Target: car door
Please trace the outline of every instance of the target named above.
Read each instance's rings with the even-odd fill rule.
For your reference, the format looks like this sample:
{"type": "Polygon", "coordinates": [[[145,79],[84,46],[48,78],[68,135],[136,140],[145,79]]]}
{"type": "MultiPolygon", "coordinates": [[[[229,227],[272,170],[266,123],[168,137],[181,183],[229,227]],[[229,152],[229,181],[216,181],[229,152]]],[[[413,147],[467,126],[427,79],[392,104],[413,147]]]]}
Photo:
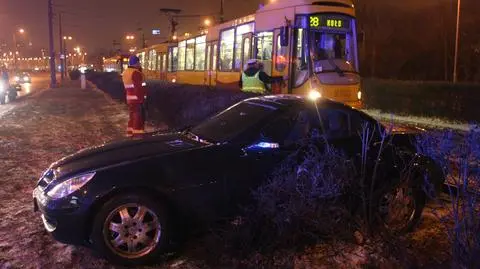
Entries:
{"type": "Polygon", "coordinates": [[[228,202],[237,205],[247,204],[252,199],[252,191],[267,181],[280,166],[284,160],[298,148],[297,142],[304,138],[307,134],[308,121],[306,113],[301,113],[297,110],[293,109],[277,117],[260,129],[257,135],[250,144],[238,149],[239,153],[236,162],[235,169],[232,169],[226,178],[228,187],[228,202]]]}

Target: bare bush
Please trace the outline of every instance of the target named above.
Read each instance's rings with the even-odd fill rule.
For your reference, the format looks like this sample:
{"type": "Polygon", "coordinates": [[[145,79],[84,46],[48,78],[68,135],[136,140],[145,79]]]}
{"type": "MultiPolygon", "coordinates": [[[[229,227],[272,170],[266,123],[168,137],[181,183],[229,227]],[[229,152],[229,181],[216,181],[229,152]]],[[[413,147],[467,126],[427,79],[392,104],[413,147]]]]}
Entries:
{"type": "Polygon", "coordinates": [[[286,249],[298,249],[324,238],[352,238],[354,229],[352,218],[345,202],[345,195],[350,187],[353,177],[351,164],[342,154],[330,147],[320,150],[314,144],[309,144],[287,158],[267,183],[253,192],[254,202],[253,206],[247,209],[243,223],[234,229],[234,233],[227,237],[233,248],[244,254],[250,255],[251,251],[270,252],[286,249]]]}
{"type": "MultiPolygon", "coordinates": [[[[480,268],[480,259],[477,258],[480,254],[480,205],[478,204],[480,180],[479,159],[480,161],[480,133],[472,131],[462,136],[451,131],[446,131],[419,137],[417,141],[417,147],[421,153],[428,155],[439,164],[443,168],[445,175],[448,175],[448,183],[449,203],[437,200],[448,213],[443,215],[435,213],[445,228],[450,242],[452,246],[452,264],[454,268],[480,268]]],[[[427,182],[426,189],[431,189],[427,182]]]]}

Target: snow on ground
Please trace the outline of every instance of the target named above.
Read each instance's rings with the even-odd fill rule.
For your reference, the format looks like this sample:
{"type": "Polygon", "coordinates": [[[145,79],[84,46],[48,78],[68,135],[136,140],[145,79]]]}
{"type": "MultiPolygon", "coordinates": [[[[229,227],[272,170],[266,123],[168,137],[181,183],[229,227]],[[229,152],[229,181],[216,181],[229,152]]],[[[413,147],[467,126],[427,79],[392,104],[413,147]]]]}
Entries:
{"type": "Polygon", "coordinates": [[[362,111],[378,120],[387,123],[393,122],[396,123],[411,125],[427,128],[438,129],[450,129],[458,131],[466,132],[474,129],[478,129],[478,126],[462,122],[457,122],[436,118],[426,117],[397,115],[389,113],[385,113],[378,110],[372,110],[366,109],[362,111]]]}
{"type": "MultiPolygon", "coordinates": [[[[49,164],[68,154],[73,153],[83,148],[122,138],[126,127],[127,117],[125,106],[110,101],[100,92],[93,90],[81,90],[74,86],[70,87],[43,91],[36,95],[23,100],[5,113],[0,122],[0,161],[2,172],[0,176],[0,268],[90,268],[118,268],[97,257],[89,249],[65,245],[54,241],[44,228],[39,215],[34,213],[31,194],[39,176],[49,164]]],[[[359,264],[372,259],[378,260],[382,250],[373,242],[361,246],[351,242],[339,244],[344,255],[331,257],[331,252],[324,252],[326,244],[311,249],[291,260],[292,268],[339,268],[328,266],[329,261],[343,268],[347,268],[343,263],[349,263],[353,260],[358,264],[349,268],[364,268],[359,264]]],[[[408,245],[418,245],[418,249],[409,247],[408,259],[416,258],[419,265],[425,265],[434,260],[436,265],[445,262],[445,255],[438,249],[448,249],[443,242],[437,241],[443,234],[434,220],[427,218],[427,222],[415,233],[402,240],[408,245]],[[423,253],[422,257],[416,257],[416,253],[423,253]]],[[[202,239],[195,239],[185,247],[184,251],[176,258],[164,265],[150,268],[213,268],[205,262],[206,257],[220,261],[229,258],[221,253],[210,253],[209,248],[202,239]]],[[[228,261],[214,268],[246,268],[237,261],[228,261]]],[[[383,268],[396,268],[393,263],[386,261],[383,268]]],[[[336,248],[334,244],[328,249],[336,248]]]]}

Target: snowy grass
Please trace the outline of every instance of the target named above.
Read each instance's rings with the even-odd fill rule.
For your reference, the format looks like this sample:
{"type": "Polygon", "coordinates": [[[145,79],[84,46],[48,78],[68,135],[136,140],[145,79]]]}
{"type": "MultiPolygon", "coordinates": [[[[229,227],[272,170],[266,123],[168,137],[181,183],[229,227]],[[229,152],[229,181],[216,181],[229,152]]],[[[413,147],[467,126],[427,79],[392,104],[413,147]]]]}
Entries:
{"type": "Polygon", "coordinates": [[[447,120],[438,118],[415,116],[408,116],[382,112],[380,110],[370,109],[364,109],[366,110],[361,110],[376,119],[383,122],[390,122],[393,120],[394,123],[413,125],[420,127],[430,128],[435,129],[450,129],[458,131],[467,132],[473,130],[478,130],[477,124],[472,124],[464,122],[447,120]]]}

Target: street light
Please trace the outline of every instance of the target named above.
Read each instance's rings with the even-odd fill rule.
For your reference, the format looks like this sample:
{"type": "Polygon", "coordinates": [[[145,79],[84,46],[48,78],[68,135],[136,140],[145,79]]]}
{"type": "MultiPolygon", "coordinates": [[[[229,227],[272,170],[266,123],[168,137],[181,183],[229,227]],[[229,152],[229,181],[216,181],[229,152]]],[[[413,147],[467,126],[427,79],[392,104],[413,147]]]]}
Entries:
{"type": "Polygon", "coordinates": [[[73,37],[71,36],[64,36],[63,38],[64,42],[63,47],[64,51],[63,52],[64,59],[61,61],[63,61],[63,65],[62,72],[64,72],[64,76],[67,76],[67,41],[69,41],[73,40],[73,37]]]}
{"type": "Polygon", "coordinates": [[[204,25],[207,27],[209,27],[211,24],[211,20],[209,19],[205,19],[204,21],[204,25]]]}
{"type": "MultiPolygon", "coordinates": [[[[15,54],[18,55],[18,52],[16,51],[18,46],[17,43],[17,38],[16,36],[17,32],[22,35],[25,34],[25,29],[21,28],[19,29],[13,33],[13,43],[15,54]]],[[[17,59],[18,58],[14,57],[14,68],[16,71],[17,67],[17,59]]]]}

